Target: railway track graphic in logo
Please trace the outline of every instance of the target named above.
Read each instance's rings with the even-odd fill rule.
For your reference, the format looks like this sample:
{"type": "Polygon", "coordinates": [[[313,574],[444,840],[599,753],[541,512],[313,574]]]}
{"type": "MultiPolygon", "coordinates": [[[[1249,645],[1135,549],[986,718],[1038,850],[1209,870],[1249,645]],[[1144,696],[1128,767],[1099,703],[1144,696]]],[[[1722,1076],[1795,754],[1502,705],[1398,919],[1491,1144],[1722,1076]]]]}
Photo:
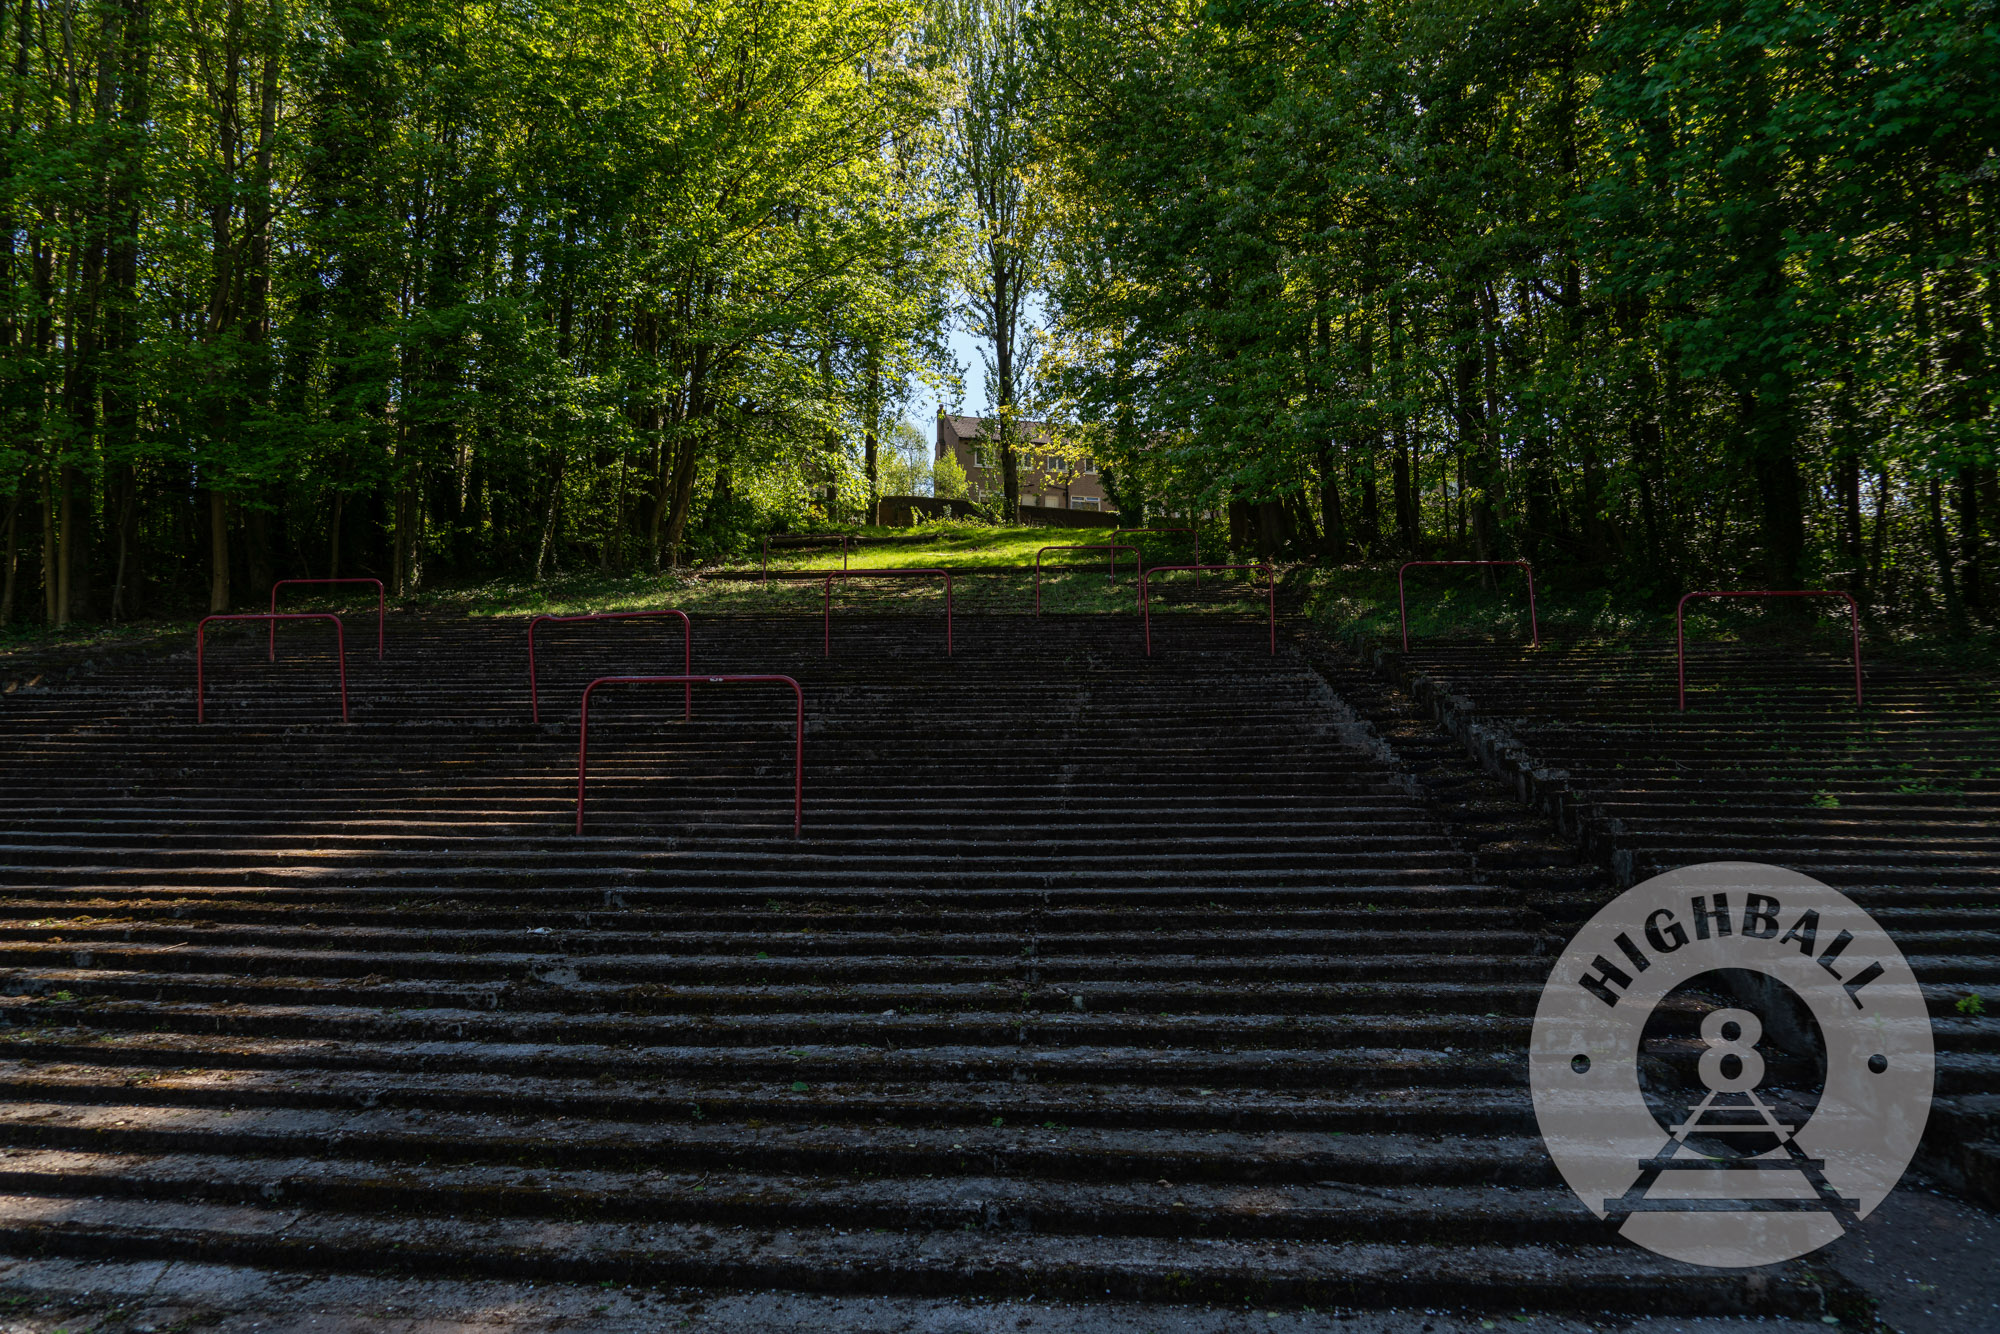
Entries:
{"type": "Polygon", "coordinates": [[[1807,876],[1772,866],[1735,862],[1697,865],[1657,876],[1623,893],[1578,931],[1542,992],[1531,1039],[1530,1080],[1538,1124],[1559,1172],[1584,1203],[1628,1239],[1665,1256],[1719,1268],[1779,1263],[1824,1246],[1874,1209],[1899,1180],[1919,1144],[1929,1112],[1934,1080],[1933,1034],[1918,982],[1891,938],[1857,903],[1807,876]]]}

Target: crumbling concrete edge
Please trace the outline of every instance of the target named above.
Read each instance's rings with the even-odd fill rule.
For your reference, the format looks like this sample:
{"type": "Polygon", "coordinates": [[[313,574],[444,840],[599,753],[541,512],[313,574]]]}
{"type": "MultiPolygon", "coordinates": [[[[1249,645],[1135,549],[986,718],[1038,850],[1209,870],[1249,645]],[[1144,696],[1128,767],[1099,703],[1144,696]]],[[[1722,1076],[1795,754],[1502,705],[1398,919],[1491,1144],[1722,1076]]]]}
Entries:
{"type": "Polygon", "coordinates": [[[1571,781],[1568,771],[1542,764],[1502,721],[1482,715],[1473,701],[1442,678],[1416,669],[1398,648],[1365,639],[1353,643],[1354,649],[1368,667],[1407,693],[1436,723],[1457,739],[1487,772],[1513,789],[1519,800],[1550,818],[1561,835],[1576,842],[1585,855],[1607,862],[1620,888],[1629,888],[1636,880],[1637,864],[1632,850],[1619,846],[1623,823],[1610,817],[1571,781]]]}
{"type": "Polygon", "coordinates": [[[1324,711],[1331,721],[1327,730],[1342,743],[1364,754],[1388,771],[1390,783],[1402,796],[1421,797],[1421,788],[1415,777],[1408,772],[1396,751],[1371,722],[1361,717],[1318,671],[1307,671],[1306,676],[1308,695],[1315,706],[1324,711]]]}

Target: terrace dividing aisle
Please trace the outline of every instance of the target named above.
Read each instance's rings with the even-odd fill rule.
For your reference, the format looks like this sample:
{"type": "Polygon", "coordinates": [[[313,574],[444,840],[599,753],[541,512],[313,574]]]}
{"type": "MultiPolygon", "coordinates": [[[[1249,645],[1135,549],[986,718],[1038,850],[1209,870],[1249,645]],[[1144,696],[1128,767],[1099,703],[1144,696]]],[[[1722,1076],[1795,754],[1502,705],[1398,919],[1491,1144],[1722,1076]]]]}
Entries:
{"type": "Polygon", "coordinates": [[[933,616],[843,618],[839,656],[822,658],[819,617],[695,620],[695,672],[785,672],[803,683],[807,714],[804,840],[790,838],[790,694],[697,689],[688,724],[678,690],[593,703],[590,833],[572,837],[576,698],[593,675],[678,669],[678,637],[638,626],[541,641],[543,724],[528,723],[523,622],[391,621],[386,661],[351,660],[352,725],[333,716],[324,657],[300,636],[266,666],[261,626],[211,647],[209,724],[195,726],[186,657],[145,658],[8,694],[0,706],[10,817],[3,848],[0,1247],[15,1255],[222,1262],[264,1271],[1166,1304],[1819,1315],[1847,1300],[1799,1265],[1751,1276],[1672,1265],[1616,1241],[1561,1187],[1534,1133],[1522,1059],[1548,942],[1520,887],[1486,882],[1387,755],[1289,646],[1268,654],[1261,617],[1157,622],[1149,661],[1134,620],[963,617],[948,660],[933,616]]]}

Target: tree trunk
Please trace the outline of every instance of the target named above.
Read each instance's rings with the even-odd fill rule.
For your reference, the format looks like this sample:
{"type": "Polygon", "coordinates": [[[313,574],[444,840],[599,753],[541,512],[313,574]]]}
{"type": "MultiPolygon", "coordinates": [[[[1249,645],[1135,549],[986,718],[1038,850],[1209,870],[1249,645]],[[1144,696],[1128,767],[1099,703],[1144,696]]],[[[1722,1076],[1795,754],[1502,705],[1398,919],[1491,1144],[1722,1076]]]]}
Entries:
{"type": "Polygon", "coordinates": [[[261,505],[252,505],[245,514],[244,533],[250,591],[253,598],[268,593],[277,577],[272,553],[271,518],[269,511],[261,505]]]}
{"type": "MultiPolygon", "coordinates": [[[[109,473],[106,513],[115,530],[116,560],[108,611],[113,620],[130,619],[136,607],[134,550],[140,515],[140,488],[134,460],[139,448],[138,323],[138,267],[141,214],[139,191],[147,167],[139,154],[128,150],[114,170],[110,190],[107,284],[104,302],[103,452],[109,473]]],[[[150,15],[147,0],[123,0],[123,122],[129,126],[146,125],[150,116],[150,15]]]]}
{"type": "Polygon", "coordinates": [[[1843,366],[1832,401],[1829,434],[1833,452],[1832,473],[1837,509],[1837,543],[1842,561],[1853,571],[1850,591],[1865,599],[1867,589],[1862,579],[1864,558],[1860,477],[1860,427],[1853,389],[1855,368],[1851,343],[1844,334],[1836,340],[1836,350],[1843,366]]]}
{"type": "Polygon", "coordinates": [[[710,349],[704,344],[697,347],[686,401],[687,408],[682,431],[675,452],[675,464],[670,487],[670,509],[665,540],[669,561],[675,568],[681,564],[682,547],[689,518],[703,432],[710,410],[708,382],[711,371],[710,349]]]}
{"type": "Polygon", "coordinates": [[[1387,319],[1389,394],[1397,404],[1390,431],[1392,443],[1392,497],[1397,527],[1398,549],[1406,556],[1415,555],[1420,541],[1419,522],[1420,481],[1414,475],[1411,443],[1409,439],[1407,414],[1401,410],[1404,372],[1404,344],[1400,296],[1391,298],[1387,319]]]}
{"type": "Polygon", "coordinates": [[[553,556],[560,510],[560,501],[566,457],[566,447],[559,443],[551,463],[547,499],[545,504],[541,536],[538,545],[533,577],[538,581],[543,578],[553,556]]]}
{"type": "Polygon", "coordinates": [[[1283,503],[1277,499],[1257,502],[1255,514],[1258,552],[1261,559],[1274,560],[1282,552],[1290,537],[1289,522],[1283,503]]]}
{"type": "Polygon", "coordinates": [[[1774,589],[1794,589],[1798,587],[1804,546],[1802,495],[1796,459],[1788,449],[1775,449],[1758,455],[1754,463],[1760,501],[1761,527],[1766,556],[1767,575],[1774,589]]]}
{"type": "Polygon", "coordinates": [[[1009,523],[1019,522],[1019,479],[1018,456],[1013,445],[1011,435],[1011,423],[1003,418],[1002,435],[999,447],[1002,479],[1002,520],[1009,523]]]}
{"type": "MultiPolygon", "coordinates": [[[[1468,519],[1465,450],[1463,445],[1453,453],[1453,480],[1456,486],[1456,539],[1462,550],[1467,538],[1467,523],[1468,519]]],[[[1441,478],[1441,491],[1444,484],[1441,478]]]]}
{"type": "MultiPolygon", "coordinates": [[[[1498,388],[1497,384],[1499,364],[1498,297],[1494,285],[1488,281],[1478,293],[1480,326],[1479,369],[1482,395],[1476,451],[1472,456],[1474,493],[1472,519],[1475,546],[1480,559],[1489,560],[1501,558],[1498,508],[1501,487],[1498,388]]],[[[1481,571],[1489,589],[1498,587],[1494,570],[1481,571]]]]}
{"type": "Polygon", "coordinates": [[[57,571],[58,585],[55,626],[67,626],[74,615],[74,575],[81,543],[78,536],[79,509],[77,492],[83,481],[78,469],[65,462],[60,472],[60,495],[58,516],[59,536],[57,571]]]}
{"type": "Polygon", "coordinates": [[[872,342],[867,349],[867,379],[866,408],[868,416],[864,432],[864,470],[867,488],[866,514],[871,522],[876,514],[880,495],[878,462],[882,391],[879,349],[872,342]]]}
{"type": "Polygon", "coordinates": [[[1603,516],[1604,504],[1603,472],[1596,450],[1588,441],[1582,441],[1579,450],[1579,489],[1578,498],[1585,554],[1590,563],[1601,566],[1610,558],[1610,545],[1603,516]]]}
{"type": "Polygon", "coordinates": [[[1838,547],[1842,559],[1858,574],[1862,557],[1862,524],[1859,459],[1851,452],[1843,452],[1833,460],[1832,472],[1838,512],[1838,547]]]}
{"type": "Polygon", "coordinates": [[[327,578],[331,579],[340,577],[341,540],[344,510],[344,492],[337,490],[333,494],[328,524],[329,541],[327,578]]]}
{"type": "Polygon", "coordinates": [[[1876,596],[1881,596],[1888,524],[1888,500],[1890,492],[1890,478],[1886,465],[1879,465],[1875,472],[1876,491],[1871,535],[1868,574],[1869,587],[1876,596]]]}
{"type": "Polygon", "coordinates": [[[7,512],[4,565],[4,575],[0,577],[0,627],[11,624],[17,587],[18,551],[18,522],[21,496],[18,489],[9,499],[7,512]]]}
{"type": "MultiPolygon", "coordinates": [[[[672,482],[672,506],[666,538],[669,561],[676,569],[681,565],[683,545],[690,513],[699,455],[698,436],[690,431],[678,451],[672,482]]],[[[829,485],[829,507],[833,502],[834,487],[829,485]]]]}
{"type": "Polygon", "coordinates": [[[415,591],[421,585],[423,544],[424,508],[419,482],[421,474],[414,463],[397,484],[394,494],[393,510],[392,589],[395,596],[402,596],[415,591]]]}
{"type": "Polygon", "coordinates": [[[1228,504],[1229,541],[1232,552],[1240,555],[1249,551],[1253,542],[1250,506],[1241,500],[1232,499],[1228,504]]]}
{"type": "Polygon", "coordinates": [[[996,386],[997,391],[995,407],[1000,425],[1000,457],[1002,477],[1002,520],[1008,523],[1019,522],[1019,470],[1014,445],[1014,327],[1011,315],[1013,299],[1009,285],[1010,272],[996,259],[994,275],[994,308],[1002,316],[994,321],[996,386]]]}
{"type": "Polygon", "coordinates": [[[1762,392],[1754,388],[1737,389],[1737,426],[1758,490],[1760,539],[1765,558],[1765,575],[1772,589],[1798,589],[1804,544],[1803,496],[1796,456],[1789,396],[1762,392]]]}
{"type": "MultiPolygon", "coordinates": [[[[1357,527],[1360,543],[1371,558],[1379,556],[1381,549],[1381,531],[1376,471],[1376,456],[1381,444],[1379,413],[1368,407],[1358,430],[1358,447],[1355,465],[1359,474],[1359,510],[1357,527]]],[[[1360,321],[1358,348],[1360,361],[1359,376],[1372,398],[1380,394],[1373,384],[1375,370],[1374,332],[1372,320],[1364,315],[1360,321]]]]}
{"type": "Polygon", "coordinates": [[[114,516],[117,545],[116,565],[108,615],[114,621],[129,620],[138,601],[132,591],[133,578],[132,559],[138,519],[138,488],[136,470],[129,463],[115,470],[110,509],[114,516]]]}
{"type": "Polygon", "coordinates": [[[1392,498],[1396,520],[1397,550],[1406,555],[1414,554],[1417,546],[1416,493],[1413,482],[1409,453],[1399,430],[1395,436],[1391,452],[1392,498]]]}
{"type": "Polygon", "coordinates": [[[1284,509],[1290,529],[1308,549],[1320,547],[1321,538],[1303,491],[1289,494],[1284,499],[1284,509]]]}
{"type": "Polygon", "coordinates": [[[1926,495],[1928,522],[1933,557],[1936,562],[1949,633],[1956,637],[1962,637],[1968,629],[1955,575],[1951,547],[1944,520],[1941,495],[1943,486],[1934,474],[1926,481],[1926,495]]]}
{"type": "Polygon", "coordinates": [[[1331,440],[1321,443],[1318,464],[1321,511],[1321,549],[1326,563],[1330,565],[1342,563],[1349,557],[1349,544],[1346,530],[1337,454],[1331,440]]]}
{"type": "Polygon", "coordinates": [[[231,603],[230,576],[230,553],[228,535],[228,500],[222,492],[210,488],[208,494],[209,506],[211,578],[208,610],[210,614],[220,614],[229,611],[231,603]]]}
{"type": "Polygon", "coordinates": [[[1379,556],[1381,551],[1381,534],[1374,452],[1372,445],[1365,445],[1355,463],[1360,474],[1359,534],[1361,542],[1371,558],[1379,556]]]}
{"type": "MultiPolygon", "coordinates": [[[[1457,437],[1458,524],[1460,542],[1465,540],[1468,508],[1467,485],[1479,486],[1486,430],[1478,387],[1483,340],[1478,340],[1469,294],[1460,293],[1454,305],[1457,348],[1453,362],[1454,414],[1457,437]]],[[[1489,526],[1480,520],[1488,513],[1483,493],[1471,528],[1477,559],[1489,559],[1489,526]]]]}
{"type": "Polygon", "coordinates": [[[42,577],[45,625],[56,625],[57,601],[56,509],[49,465],[45,462],[40,471],[40,501],[42,536],[42,577]]]}
{"type": "Polygon", "coordinates": [[[685,400],[683,391],[676,391],[672,412],[660,406],[651,417],[659,423],[652,491],[647,522],[647,534],[650,568],[655,572],[660,571],[664,549],[665,524],[672,505],[673,480],[679,449],[678,437],[670,447],[665,427],[670,423],[685,424],[685,400]]]}
{"type": "MultiPolygon", "coordinates": [[[[664,435],[665,416],[662,402],[656,392],[649,392],[636,410],[635,426],[640,438],[648,444],[651,457],[650,487],[641,482],[642,494],[650,493],[651,505],[645,509],[643,534],[647,543],[647,563],[652,572],[659,571],[660,499],[664,491],[667,469],[664,435]]],[[[635,351],[650,368],[658,364],[662,339],[662,319],[656,310],[645,308],[635,317],[632,338],[635,351]]]]}
{"type": "Polygon", "coordinates": [[[1958,468],[1954,481],[1955,514],[1957,525],[1959,583],[1963,600],[1968,609],[1977,616],[1985,609],[1980,547],[1981,513],[1974,466],[1967,464],[1958,468]]]}

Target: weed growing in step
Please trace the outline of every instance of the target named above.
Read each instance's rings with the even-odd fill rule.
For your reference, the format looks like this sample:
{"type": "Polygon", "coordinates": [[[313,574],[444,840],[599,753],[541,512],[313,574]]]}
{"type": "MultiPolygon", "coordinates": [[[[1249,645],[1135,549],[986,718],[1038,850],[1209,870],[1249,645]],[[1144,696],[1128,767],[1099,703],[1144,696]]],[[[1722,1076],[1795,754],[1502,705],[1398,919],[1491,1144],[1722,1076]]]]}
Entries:
{"type": "Polygon", "coordinates": [[[1969,1017],[1981,1017],[1985,1012],[1983,998],[1978,992],[1968,994],[1957,1002],[1955,1008],[1959,1014],[1969,1017]]]}

